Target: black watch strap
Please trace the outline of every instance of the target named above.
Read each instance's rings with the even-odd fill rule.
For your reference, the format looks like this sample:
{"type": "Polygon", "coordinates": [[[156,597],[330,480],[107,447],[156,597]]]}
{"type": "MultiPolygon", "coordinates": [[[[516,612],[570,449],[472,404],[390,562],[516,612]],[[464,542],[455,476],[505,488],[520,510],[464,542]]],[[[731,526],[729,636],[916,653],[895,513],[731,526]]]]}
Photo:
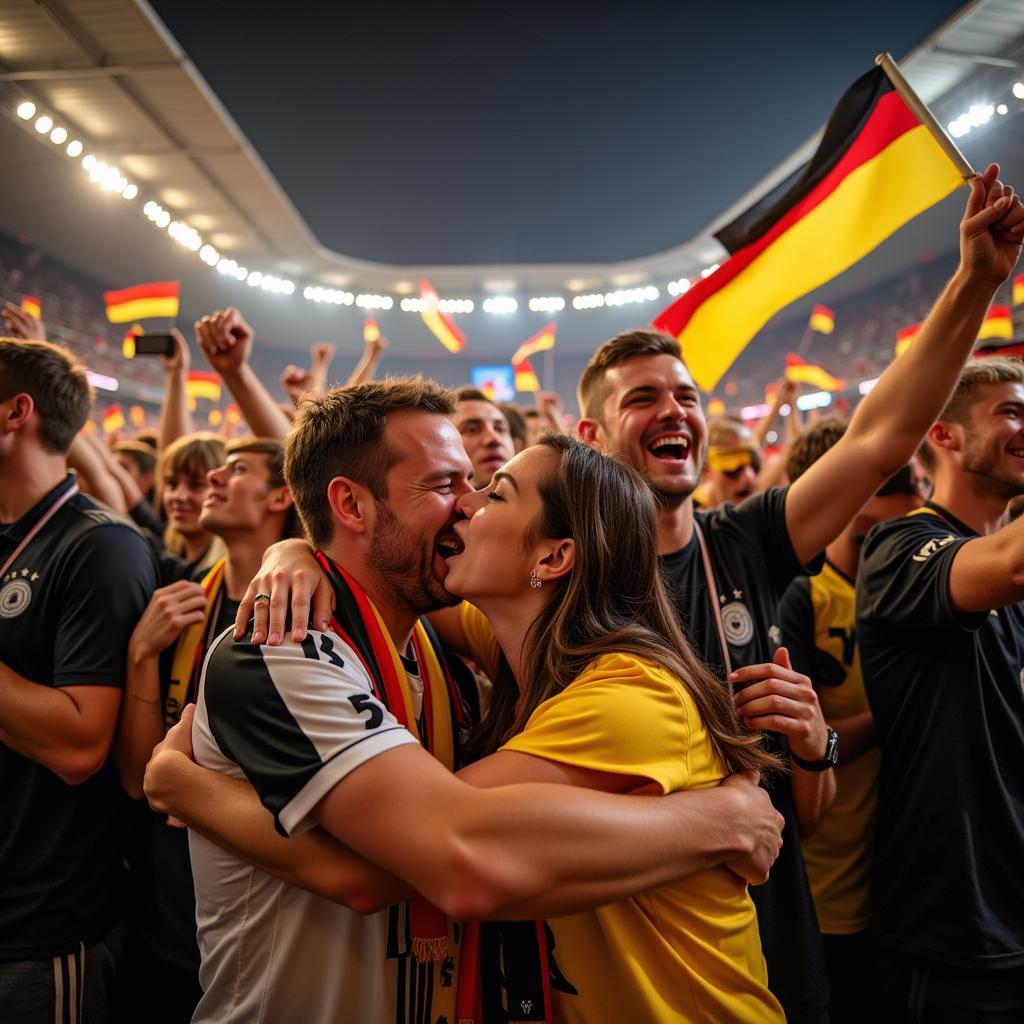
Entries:
{"type": "Polygon", "coordinates": [[[790,751],[790,755],[793,762],[804,771],[813,772],[820,772],[828,770],[837,766],[839,759],[838,755],[839,737],[835,730],[827,725],[827,739],[825,755],[822,759],[810,761],[802,759],[790,751]]]}

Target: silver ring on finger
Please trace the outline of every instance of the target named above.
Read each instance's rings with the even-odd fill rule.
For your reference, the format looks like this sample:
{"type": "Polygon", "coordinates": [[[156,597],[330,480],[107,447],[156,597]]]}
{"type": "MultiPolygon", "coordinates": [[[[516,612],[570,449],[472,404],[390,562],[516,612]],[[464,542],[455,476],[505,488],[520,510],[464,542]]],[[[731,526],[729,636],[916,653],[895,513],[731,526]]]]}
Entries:
{"type": "Polygon", "coordinates": [[[270,595],[261,592],[256,594],[253,599],[253,605],[261,601],[266,601],[269,603],[271,600],[270,595]]]}

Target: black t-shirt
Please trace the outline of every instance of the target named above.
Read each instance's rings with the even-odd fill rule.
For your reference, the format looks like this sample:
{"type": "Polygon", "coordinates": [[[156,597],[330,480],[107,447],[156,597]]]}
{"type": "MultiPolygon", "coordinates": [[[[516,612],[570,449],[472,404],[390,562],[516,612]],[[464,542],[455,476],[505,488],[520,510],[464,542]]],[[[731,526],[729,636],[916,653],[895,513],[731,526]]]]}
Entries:
{"type": "MultiPolygon", "coordinates": [[[[746,665],[770,662],[781,641],[779,601],[794,576],[820,570],[821,560],[811,567],[802,566],[793,549],[785,521],[786,489],[771,489],[746,499],[738,508],[728,504],[710,511],[698,510],[694,516],[705,537],[717,585],[717,596],[733,669],[746,665]]],[[[802,855],[789,778],[781,778],[768,788],[774,804],[785,819],[784,845],[765,885],[751,888],[772,991],[781,1002],[791,1024],[820,1020],[828,1002],[828,987],[817,921],[802,855]]],[[[689,640],[714,673],[724,678],[724,660],[696,535],[685,548],[661,558],[669,588],[689,640]]],[[[769,733],[769,746],[780,753],[786,750],[784,737],[769,733]]]]}
{"type": "MultiPolygon", "coordinates": [[[[187,830],[167,825],[167,816],[147,810],[145,847],[136,868],[138,879],[138,911],[133,923],[133,935],[147,950],[151,958],[169,964],[179,970],[198,970],[200,960],[196,937],[195,900],[187,830]]],[[[222,587],[215,621],[211,625],[209,635],[214,639],[233,625],[240,601],[231,600],[222,587]]],[[[161,659],[161,699],[166,699],[175,644],[170,646],[161,659]]],[[[209,570],[202,570],[191,575],[193,582],[201,582],[209,570]]],[[[190,692],[187,700],[194,701],[197,694],[190,692]]]]}
{"type": "Polygon", "coordinates": [[[866,538],[858,580],[858,636],[864,677],[882,752],[873,876],[873,920],[882,945],[918,957],[975,969],[1024,965],[1024,605],[1018,604],[984,613],[962,614],[951,607],[948,582],[956,551],[977,534],[931,502],[938,514],[915,514],[877,525],[866,538]]]}
{"type": "MultiPolygon", "coordinates": [[[[79,493],[66,502],[0,578],[0,662],[32,682],[55,688],[83,685],[123,687],[128,639],[157,582],[152,554],[144,539],[132,525],[79,493]]],[[[81,941],[90,944],[106,933],[119,917],[123,883],[120,831],[126,805],[111,761],[82,785],[68,786],[51,771],[0,742],[0,962],[41,959],[77,951],[81,941]]],[[[17,522],[0,528],[0,566],[5,562],[32,527],[75,481],[71,475],[17,522]]]]}

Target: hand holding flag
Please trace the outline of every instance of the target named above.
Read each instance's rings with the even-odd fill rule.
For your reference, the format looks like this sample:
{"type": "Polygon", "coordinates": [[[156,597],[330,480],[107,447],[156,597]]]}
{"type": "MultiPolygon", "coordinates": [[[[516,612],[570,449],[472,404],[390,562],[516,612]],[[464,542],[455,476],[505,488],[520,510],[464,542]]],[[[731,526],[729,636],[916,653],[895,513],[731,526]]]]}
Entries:
{"type": "Polygon", "coordinates": [[[8,302],[0,312],[6,333],[11,337],[23,340],[46,340],[46,334],[44,326],[39,318],[26,311],[24,307],[19,308],[8,302]]]}

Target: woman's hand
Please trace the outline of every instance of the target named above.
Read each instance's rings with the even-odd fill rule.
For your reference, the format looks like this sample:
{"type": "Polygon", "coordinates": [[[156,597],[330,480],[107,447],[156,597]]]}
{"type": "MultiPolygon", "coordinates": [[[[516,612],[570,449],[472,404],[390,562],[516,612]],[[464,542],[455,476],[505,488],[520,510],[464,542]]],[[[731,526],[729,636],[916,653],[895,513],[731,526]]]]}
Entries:
{"type": "Polygon", "coordinates": [[[190,626],[202,622],[207,602],[206,594],[200,584],[189,580],[181,580],[173,584],[156,590],[134,630],[129,642],[129,658],[134,662],[158,656],[190,626]]]}
{"type": "Polygon", "coordinates": [[[238,640],[245,634],[249,618],[253,619],[252,643],[276,645],[282,643],[289,609],[292,621],[291,639],[299,643],[305,638],[311,610],[315,628],[325,631],[332,617],[334,605],[333,589],[305,541],[293,539],[279,542],[267,549],[259,573],[250,584],[239,606],[235,624],[234,639],[238,640]],[[268,595],[270,600],[253,601],[257,595],[268,595]]]}

